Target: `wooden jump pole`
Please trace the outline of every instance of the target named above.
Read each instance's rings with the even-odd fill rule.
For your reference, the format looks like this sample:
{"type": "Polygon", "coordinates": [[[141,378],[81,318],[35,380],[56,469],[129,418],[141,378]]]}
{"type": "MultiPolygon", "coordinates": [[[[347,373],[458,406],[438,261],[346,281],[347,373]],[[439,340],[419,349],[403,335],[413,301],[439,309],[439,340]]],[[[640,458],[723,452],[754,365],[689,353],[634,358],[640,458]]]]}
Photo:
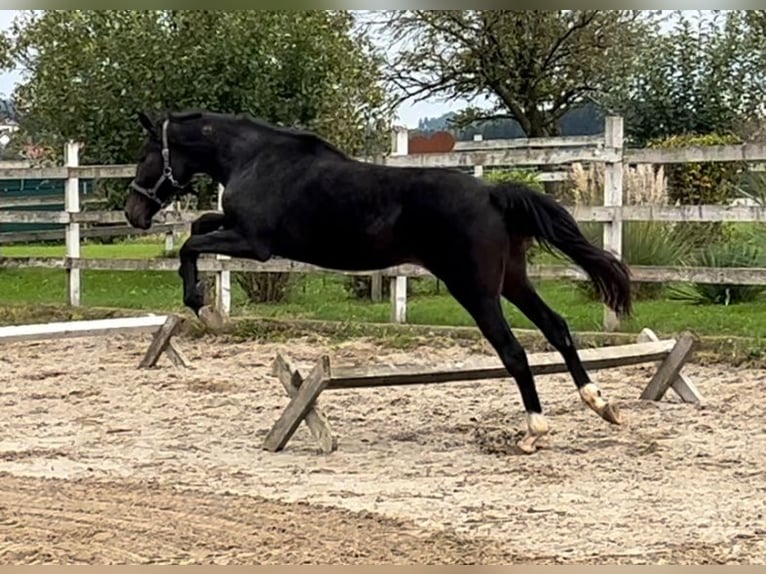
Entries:
{"type": "MultiPolygon", "coordinates": [[[[281,355],[277,355],[272,366],[290,401],[268,433],[262,446],[266,451],[277,452],[284,448],[301,423],[305,421],[321,452],[327,454],[337,450],[337,442],[329,423],[317,404],[319,395],[325,390],[330,390],[423,384],[440,384],[463,381],[505,378],[510,375],[498,360],[494,360],[429,368],[331,368],[329,356],[322,354],[305,380],[281,355]]],[[[690,333],[682,333],[678,339],[660,340],[652,331],[644,329],[637,343],[616,346],[582,349],[579,354],[584,367],[591,371],[654,362],[657,366],[654,374],[641,395],[641,399],[659,401],[670,387],[686,402],[701,402],[701,396],[689,379],[680,372],[693,353],[696,340],[690,333]]],[[[530,367],[535,376],[568,372],[566,365],[558,352],[542,352],[528,355],[530,367]]]]}
{"type": "Polygon", "coordinates": [[[155,366],[160,356],[164,353],[176,367],[189,367],[189,362],[171,340],[180,326],[180,318],[175,315],[151,316],[45,323],[0,327],[0,344],[13,342],[70,338],[112,334],[143,332],[153,332],[153,338],[137,368],[149,368],[155,366]]]}

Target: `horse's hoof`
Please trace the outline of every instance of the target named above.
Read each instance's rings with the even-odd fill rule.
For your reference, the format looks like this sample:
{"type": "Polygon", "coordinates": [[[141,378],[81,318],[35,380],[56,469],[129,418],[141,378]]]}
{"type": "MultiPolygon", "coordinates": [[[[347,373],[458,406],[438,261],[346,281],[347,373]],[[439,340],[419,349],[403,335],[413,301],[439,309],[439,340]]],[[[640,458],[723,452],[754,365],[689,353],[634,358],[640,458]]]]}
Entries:
{"type": "Polygon", "coordinates": [[[200,320],[204,323],[206,327],[215,332],[219,331],[223,328],[224,322],[222,315],[216,309],[209,305],[202,306],[197,313],[200,320]]]}
{"type": "Polygon", "coordinates": [[[609,403],[607,403],[600,414],[603,419],[613,424],[618,425],[622,425],[622,418],[618,408],[609,403]]]}
{"type": "Polygon", "coordinates": [[[517,442],[517,447],[522,453],[527,454],[533,454],[537,449],[536,442],[540,437],[531,434],[527,434],[517,442]]]}
{"type": "Polygon", "coordinates": [[[616,425],[621,425],[621,417],[617,408],[609,403],[603,396],[599,388],[593,383],[589,383],[580,388],[580,395],[583,401],[596,413],[605,420],[616,425]]]}

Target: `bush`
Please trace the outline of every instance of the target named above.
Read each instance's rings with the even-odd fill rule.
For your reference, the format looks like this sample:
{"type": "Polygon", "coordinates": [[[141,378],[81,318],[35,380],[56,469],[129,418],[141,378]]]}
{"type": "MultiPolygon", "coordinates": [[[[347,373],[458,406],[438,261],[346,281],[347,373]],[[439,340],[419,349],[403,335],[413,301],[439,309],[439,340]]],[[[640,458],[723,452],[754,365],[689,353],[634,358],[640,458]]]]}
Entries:
{"type": "MultiPolygon", "coordinates": [[[[371,299],[372,289],[372,277],[369,275],[352,275],[344,277],[344,287],[349,296],[354,299],[371,299]]],[[[389,300],[391,291],[390,284],[391,282],[389,277],[383,277],[381,290],[382,294],[382,301],[389,300]]],[[[412,291],[412,279],[407,281],[407,292],[409,297],[412,291]]]]}
{"type": "Polygon", "coordinates": [[[760,206],[766,205],[766,172],[758,171],[751,171],[749,170],[742,173],[737,186],[738,197],[744,200],[748,200],[760,206]]]}
{"type": "MultiPolygon", "coordinates": [[[[351,275],[344,278],[344,288],[350,297],[356,299],[371,299],[372,280],[370,275],[351,275]]],[[[407,278],[407,291],[408,297],[416,295],[427,295],[438,294],[440,290],[439,282],[426,277],[407,278]]],[[[391,292],[391,278],[387,277],[383,277],[381,290],[383,301],[389,300],[391,292]]]]}
{"type": "MultiPolygon", "coordinates": [[[[684,264],[691,255],[691,249],[683,234],[678,232],[673,224],[661,222],[637,221],[628,221],[623,224],[623,260],[631,266],[674,266],[684,264]]],[[[658,299],[665,293],[665,285],[661,283],[650,283],[634,283],[632,287],[635,300],[658,299]]],[[[600,224],[582,225],[584,235],[595,245],[603,246],[602,228],[600,224]]],[[[601,300],[591,283],[578,281],[578,288],[593,300],[601,300]]]]}
{"type": "MultiPolygon", "coordinates": [[[[629,265],[670,266],[682,264],[689,254],[689,248],[685,237],[677,231],[677,227],[674,223],[629,221],[623,224],[623,258],[629,265]]],[[[624,204],[629,205],[667,205],[669,201],[667,183],[662,165],[656,169],[650,165],[640,165],[625,168],[623,178],[624,204]]],[[[573,164],[569,171],[570,196],[577,206],[603,205],[604,165],[591,163],[587,168],[580,164],[573,164]]],[[[662,297],[664,286],[660,283],[634,283],[633,288],[634,297],[639,300],[662,297]]],[[[603,247],[603,225],[599,223],[581,223],[580,227],[584,234],[593,244],[603,247]]],[[[578,281],[576,287],[594,301],[599,298],[591,283],[578,281]]]]}
{"type": "MultiPolygon", "coordinates": [[[[344,288],[350,297],[354,299],[371,299],[372,280],[371,276],[363,275],[352,275],[344,278],[344,288]]],[[[382,283],[382,299],[385,300],[390,296],[390,283],[384,276],[382,283]]],[[[408,292],[409,290],[409,281],[408,283],[408,292]]]]}
{"type": "MultiPolygon", "coordinates": [[[[669,197],[672,204],[689,205],[728,205],[739,195],[738,184],[740,174],[747,165],[743,162],[700,162],[671,164],[665,165],[665,172],[667,177],[669,197]]],[[[673,136],[649,142],[647,148],[668,149],[692,146],[710,146],[736,144],[741,143],[741,139],[734,135],[711,134],[703,135],[690,134],[673,136]]],[[[701,247],[713,240],[722,239],[722,224],[718,222],[684,223],[687,228],[687,237],[696,246],[701,247]]]]}
{"type": "Polygon", "coordinates": [[[491,183],[520,183],[525,184],[541,192],[545,191],[544,185],[539,179],[537,173],[528,170],[508,169],[495,169],[485,171],[482,179],[491,183]]]}
{"type": "Polygon", "coordinates": [[[232,275],[236,282],[246,295],[249,302],[256,304],[284,302],[287,297],[291,279],[291,273],[271,272],[233,272],[232,275]]]}
{"type": "MultiPolygon", "coordinates": [[[[729,268],[734,267],[762,267],[766,261],[763,245],[764,239],[763,232],[754,231],[749,234],[733,231],[723,234],[729,239],[698,249],[691,263],[696,266],[729,268]]],[[[741,285],[695,283],[673,287],[671,291],[671,298],[701,304],[727,305],[757,300],[766,289],[766,286],[756,285],[741,285]]]]}
{"type": "MultiPolygon", "coordinates": [[[[664,165],[656,166],[645,164],[634,166],[625,166],[623,173],[623,192],[625,205],[668,205],[670,201],[664,165]]],[[[580,163],[573,163],[568,170],[568,196],[573,204],[586,206],[603,205],[603,193],[605,174],[605,168],[604,164],[591,163],[586,167],[580,163]]]]}

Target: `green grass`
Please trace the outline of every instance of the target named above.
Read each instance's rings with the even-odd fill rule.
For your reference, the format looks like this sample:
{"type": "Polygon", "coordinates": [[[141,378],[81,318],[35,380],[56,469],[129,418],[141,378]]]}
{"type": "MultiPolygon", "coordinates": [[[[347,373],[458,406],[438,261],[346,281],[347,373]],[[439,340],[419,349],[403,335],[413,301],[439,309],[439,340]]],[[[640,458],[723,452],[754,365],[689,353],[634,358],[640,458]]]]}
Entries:
{"type": "MultiPolygon", "coordinates": [[[[292,318],[365,322],[385,322],[389,320],[390,302],[374,303],[352,300],[345,294],[341,276],[328,273],[295,277],[287,303],[270,305],[250,305],[241,290],[232,282],[234,315],[255,315],[274,318],[292,318]]],[[[621,324],[621,330],[635,332],[648,325],[659,332],[676,332],[689,328],[702,335],[727,335],[766,338],[766,300],[729,306],[695,305],[680,301],[652,300],[636,302],[634,316],[621,324]]],[[[183,311],[180,277],[174,272],[86,271],[82,271],[82,302],[84,306],[113,307],[162,311],[183,311]]],[[[62,270],[38,269],[0,269],[0,301],[9,305],[64,304],[66,300],[66,273],[62,270]]],[[[545,300],[566,319],[574,331],[601,331],[603,307],[599,302],[587,300],[572,284],[564,281],[550,281],[538,284],[538,289],[545,300]]],[[[413,295],[408,302],[408,319],[410,323],[455,326],[473,326],[471,318],[448,294],[413,295]]],[[[155,257],[162,254],[162,243],[145,241],[109,245],[83,244],[82,253],[84,257],[137,258],[155,257]]],[[[2,255],[13,257],[57,257],[65,255],[63,246],[14,246],[1,248],[2,255]]],[[[505,303],[506,314],[512,325],[521,328],[534,328],[512,305],[505,303]]]]}
{"type": "MultiPolygon", "coordinates": [[[[163,245],[155,242],[125,242],[113,244],[84,243],[81,247],[81,256],[89,258],[120,258],[125,259],[142,258],[153,258],[163,254],[163,245]]],[[[12,245],[0,247],[0,254],[7,257],[65,257],[65,245],[12,245]]]]}

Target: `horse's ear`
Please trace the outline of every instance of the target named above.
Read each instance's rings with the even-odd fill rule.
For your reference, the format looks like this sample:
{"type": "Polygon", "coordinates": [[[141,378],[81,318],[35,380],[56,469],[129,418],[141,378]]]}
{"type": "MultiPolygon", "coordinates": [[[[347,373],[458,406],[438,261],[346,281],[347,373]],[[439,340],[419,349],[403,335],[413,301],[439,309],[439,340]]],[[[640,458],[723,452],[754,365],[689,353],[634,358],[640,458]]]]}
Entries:
{"type": "Polygon", "coordinates": [[[153,136],[157,136],[156,129],[154,123],[150,117],[143,111],[139,111],[137,114],[138,121],[147,132],[153,136]]]}

